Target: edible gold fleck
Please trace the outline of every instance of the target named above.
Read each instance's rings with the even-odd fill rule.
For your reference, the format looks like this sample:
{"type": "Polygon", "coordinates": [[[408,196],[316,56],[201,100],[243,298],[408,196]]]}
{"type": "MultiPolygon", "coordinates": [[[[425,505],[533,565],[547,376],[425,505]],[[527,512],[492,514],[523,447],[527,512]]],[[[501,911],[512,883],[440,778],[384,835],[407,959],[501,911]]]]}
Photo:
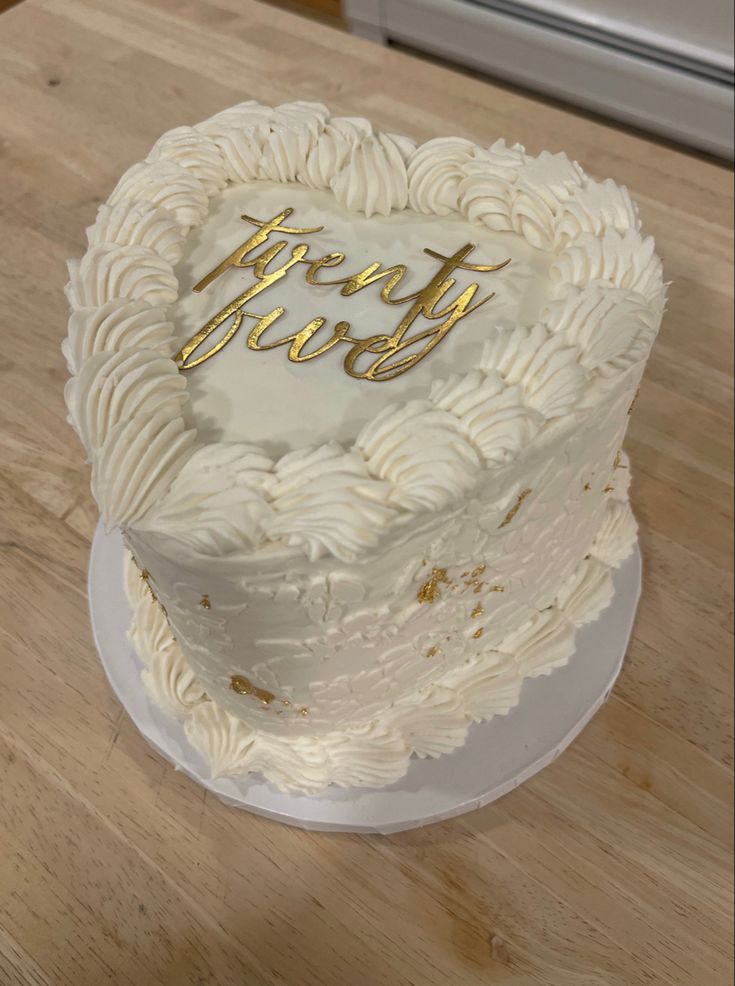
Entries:
{"type": "Polygon", "coordinates": [[[484,607],[479,602],[474,608],[470,614],[472,618],[476,618],[484,614],[484,607]]]}
{"type": "Polygon", "coordinates": [[[427,651],[425,655],[426,658],[430,658],[435,656],[439,651],[439,646],[431,646],[427,651]]]}
{"type": "Polygon", "coordinates": [[[419,603],[434,603],[439,596],[439,584],[449,584],[446,568],[434,568],[431,577],[422,585],[417,594],[417,599],[419,603]]]}
{"type": "Polygon", "coordinates": [[[501,585],[494,585],[490,587],[488,591],[493,592],[503,592],[505,591],[505,587],[501,585]]]}
{"type": "Polygon", "coordinates": [[[158,599],[150,581],[150,574],[149,570],[144,568],[139,573],[139,579],[144,582],[147,591],[154,602],[158,603],[158,599]]]}
{"type": "Polygon", "coordinates": [[[486,564],[483,563],[478,565],[470,571],[462,573],[463,578],[469,575],[469,578],[464,582],[465,588],[474,587],[474,592],[479,593],[485,584],[485,581],[480,581],[479,577],[485,573],[486,569],[486,564]]]}
{"type": "Polygon", "coordinates": [[[508,512],[498,529],[500,529],[510,524],[518,512],[525,499],[531,494],[532,490],[530,489],[525,489],[518,494],[515,504],[508,512]]]}
{"type": "Polygon", "coordinates": [[[480,627],[473,634],[473,638],[478,639],[482,636],[484,632],[484,628],[480,627]]]}
{"type": "Polygon", "coordinates": [[[592,487],[591,488],[591,483],[587,482],[586,482],[583,487],[584,492],[585,491],[590,491],[592,487]]]}
{"type": "Polygon", "coordinates": [[[147,592],[152,600],[163,609],[162,605],[159,601],[155,591],[150,581],[150,573],[145,569],[141,572],[140,577],[144,583],[147,592]]]}
{"type": "Polygon", "coordinates": [[[303,717],[304,717],[308,716],[309,712],[308,708],[304,707],[303,707],[298,710],[298,714],[303,717]]]}
{"type": "Polygon", "coordinates": [[[602,492],[605,493],[609,493],[614,491],[615,487],[612,485],[607,485],[607,486],[603,488],[602,492]]]}
{"type": "Polygon", "coordinates": [[[260,700],[264,705],[268,705],[274,700],[275,696],[273,693],[255,686],[248,678],[242,675],[232,675],[230,679],[230,688],[238,694],[247,695],[251,695],[260,700]]]}
{"type": "Polygon", "coordinates": [[[203,608],[207,610],[211,609],[211,602],[208,594],[203,594],[200,600],[199,605],[203,608]]]}

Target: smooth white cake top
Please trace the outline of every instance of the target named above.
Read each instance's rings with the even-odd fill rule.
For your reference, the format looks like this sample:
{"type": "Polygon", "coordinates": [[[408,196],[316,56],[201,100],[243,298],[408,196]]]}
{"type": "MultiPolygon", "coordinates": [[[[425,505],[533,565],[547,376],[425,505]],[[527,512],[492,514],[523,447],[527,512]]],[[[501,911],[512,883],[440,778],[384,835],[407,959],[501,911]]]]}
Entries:
{"type": "MultiPolygon", "coordinates": [[[[466,259],[477,265],[510,264],[494,272],[455,271],[456,282],[437,308],[441,310],[474,283],[479,285],[475,302],[494,294],[486,304],[457,322],[431,353],[402,375],[383,381],[359,380],[345,372],[343,362],[351,346],[342,342],[315,359],[300,364],[289,360],[286,345],[258,353],[247,348],[247,336],[257,320],[248,318],[221,351],[186,373],[192,411],[200,437],[208,441],[258,441],[275,455],[315,442],[337,441],[351,445],[363,425],[391,402],[426,396],[434,380],[477,366],[485,341],[494,337],[498,325],[534,324],[550,297],[550,254],[533,248],[517,233],[492,231],[455,216],[426,216],[408,209],[383,217],[348,213],[329,192],[312,190],[295,183],[258,182],[231,186],[214,200],[206,223],[189,234],[183,258],[175,270],[180,294],[170,313],[181,346],[243,291],[258,283],[251,269],[230,268],[199,293],[192,290],[203,277],[255,233],[256,228],[240,218],[244,214],[267,221],[289,207],[294,210],[285,222],[291,227],[324,229],[320,232],[298,235],[273,234],[251,254],[257,255],[274,243],[285,239],[284,257],[302,242],[310,248],[305,260],[243,307],[261,315],[280,305],[285,310],[262,341],[278,340],[297,332],[316,316],[326,317],[326,323],[303,350],[308,353],[329,340],[338,321],[348,320],[353,337],[365,338],[380,333],[391,334],[411,308],[411,300],[396,306],[380,299],[385,277],[347,297],[341,294],[342,285],[307,284],[307,262],[338,251],[346,256],[341,265],[319,272],[318,281],[343,279],[380,261],[381,270],[403,263],[408,269],[391,293],[396,300],[419,291],[438,273],[441,263],[423,251],[429,248],[447,258],[470,242],[475,247],[466,259]]],[[[418,316],[408,332],[417,337],[445,320],[418,316]]],[[[205,352],[233,323],[232,317],[200,347],[205,352]]]]}

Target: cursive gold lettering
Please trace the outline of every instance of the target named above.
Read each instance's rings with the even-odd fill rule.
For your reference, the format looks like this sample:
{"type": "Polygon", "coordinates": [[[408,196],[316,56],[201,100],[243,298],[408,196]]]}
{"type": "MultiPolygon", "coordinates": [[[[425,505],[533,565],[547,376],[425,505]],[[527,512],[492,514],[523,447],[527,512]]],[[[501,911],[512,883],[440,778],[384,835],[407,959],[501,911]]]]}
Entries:
{"type": "Polygon", "coordinates": [[[328,285],[334,282],[320,282],[315,279],[316,273],[323,267],[329,268],[338,266],[345,260],[345,254],[337,252],[326,255],[309,263],[305,258],[304,262],[309,264],[305,278],[306,282],[311,285],[328,285]]]}
{"type": "Polygon", "coordinates": [[[475,302],[480,284],[473,283],[461,290],[453,301],[447,295],[457,284],[456,271],[483,273],[498,271],[510,263],[510,259],[497,264],[474,264],[467,259],[476,246],[468,242],[448,257],[427,247],[423,252],[441,265],[424,287],[401,297],[393,297],[393,293],[408,272],[405,263],[385,267],[377,260],[354,274],[329,281],[316,279],[320,270],[339,267],[345,260],[344,253],[335,251],[315,259],[308,257],[309,247],[305,242],[293,246],[286,260],[282,259],[289,243],[284,239],[268,245],[270,233],[300,236],[320,232],[324,227],[301,228],[282,225],[294,210],[288,207],[271,219],[263,221],[244,215],[240,218],[256,227],[256,232],[196,284],[194,291],[201,292],[230,268],[251,268],[255,282],[218,312],[181,348],[176,358],[181,370],[188,370],[208,360],[227,345],[239,330],[245,318],[256,319],[256,324],[247,334],[247,349],[262,351],[288,346],[288,358],[293,362],[306,362],[324,355],[340,342],[351,346],[343,361],[345,371],[355,378],[378,382],[392,379],[408,371],[429,355],[461,319],[476,311],[495,296],[495,291],[475,302]],[[392,334],[378,333],[366,338],[355,338],[347,321],[338,321],[328,337],[309,352],[306,348],[326,326],[326,316],[315,316],[301,329],[271,341],[262,338],[286,313],[282,306],[275,307],[264,316],[247,309],[249,302],[283,278],[299,262],[307,265],[305,280],[307,284],[323,287],[341,286],[340,295],[348,297],[381,281],[380,298],[386,305],[410,305],[392,334]],[[199,350],[217,329],[225,333],[204,352],[199,350]],[[425,319],[434,324],[411,333],[418,319],[425,319]],[[357,363],[367,356],[374,358],[360,368],[357,363]],[[254,251],[264,245],[265,249],[255,256],[254,251]]]}
{"type": "Polygon", "coordinates": [[[303,354],[303,348],[324,325],[327,320],[323,317],[318,317],[312,320],[301,330],[269,343],[260,343],[264,332],[285,312],[281,306],[262,317],[250,312],[244,312],[245,315],[258,319],[258,324],[248,333],[247,344],[249,349],[257,351],[266,351],[290,344],[288,358],[294,362],[304,362],[322,355],[338,342],[346,339],[350,325],[346,322],[337,322],[331,337],[315,350],[307,354],[303,354]]]}
{"type": "Polygon", "coordinates": [[[232,338],[241,324],[242,319],[236,317],[235,322],[220,341],[202,355],[195,359],[189,359],[209,336],[248,302],[281,278],[297,263],[304,257],[309,247],[305,244],[300,244],[293,248],[291,258],[279,268],[269,273],[265,269],[278,252],[287,244],[278,243],[250,262],[255,268],[256,283],[236,298],[205,324],[203,328],[183,346],[175,358],[181,369],[190,369],[210,358],[222,349],[232,338]]]}
{"type": "Polygon", "coordinates": [[[323,227],[306,228],[286,227],[282,225],[284,219],[288,218],[293,212],[293,208],[287,208],[266,223],[245,215],[240,218],[258,227],[257,232],[196,284],[193,289],[196,292],[201,292],[213,281],[231,267],[247,267],[252,265],[252,261],[243,264],[244,257],[251,251],[266,241],[271,232],[275,230],[288,234],[303,235],[322,231],[323,227]]]}
{"type": "Polygon", "coordinates": [[[331,286],[344,285],[339,293],[343,296],[349,296],[375,283],[383,278],[388,277],[390,281],[381,288],[380,296],[383,301],[390,303],[390,296],[391,292],[401,280],[407,272],[407,265],[399,264],[381,270],[382,266],[381,262],[374,262],[361,271],[357,273],[344,278],[319,283],[331,286]]]}

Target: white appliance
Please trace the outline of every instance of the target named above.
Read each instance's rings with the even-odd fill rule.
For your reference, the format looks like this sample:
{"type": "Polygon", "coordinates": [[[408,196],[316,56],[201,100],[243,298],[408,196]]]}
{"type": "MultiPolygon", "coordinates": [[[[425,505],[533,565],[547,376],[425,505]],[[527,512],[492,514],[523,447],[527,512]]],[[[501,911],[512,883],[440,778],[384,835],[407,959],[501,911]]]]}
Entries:
{"type": "Polygon", "coordinates": [[[733,156],[733,8],[730,0],[610,0],[344,0],[344,14],[354,32],[384,43],[397,41],[576,104],[720,156],[733,156]]]}

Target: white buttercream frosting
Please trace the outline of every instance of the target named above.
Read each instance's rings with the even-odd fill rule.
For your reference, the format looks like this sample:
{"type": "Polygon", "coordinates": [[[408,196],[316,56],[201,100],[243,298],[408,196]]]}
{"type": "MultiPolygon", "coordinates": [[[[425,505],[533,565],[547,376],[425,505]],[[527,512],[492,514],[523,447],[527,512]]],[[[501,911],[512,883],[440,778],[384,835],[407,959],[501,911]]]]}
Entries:
{"type": "Polygon", "coordinates": [[[563,154],[542,153],[538,158],[528,161],[514,184],[510,213],[511,227],[539,249],[550,250],[555,245],[557,220],[565,205],[584,180],[584,175],[577,162],[572,162],[563,154]]]}
{"type": "Polygon", "coordinates": [[[89,452],[103,447],[114,427],[136,417],[154,416],[159,411],[171,419],[178,416],[187,398],[185,382],[170,359],[150,350],[124,349],[118,352],[105,352],[96,354],[85,361],[78,376],[71,378],[65,389],[65,399],[78,435],[89,452]]]}
{"type": "Polygon", "coordinates": [[[337,443],[290,453],[277,462],[275,473],[276,482],[272,489],[273,516],[268,525],[268,532],[271,537],[282,538],[290,545],[302,546],[310,560],[318,559],[327,551],[343,561],[350,561],[365,548],[376,546],[381,531],[395,514],[389,503],[391,492],[390,484],[372,479],[361,457],[353,452],[346,453],[337,443]]]}
{"type": "Polygon", "coordinates": [[[418,147],[409,159],[407,173],[409,188],[409,206],[419,212],[437,215],[446,215],[459,209],[459,186],[465,174],[466,166],[484,152],[470,141],[456,138],[435,138],[418,147]]]}
{"type": "Polygon", "coordinates": [[[140,245],[151,249],[170,265],[175,265],[181,258],[185,236],[183,230],[170,211],[145,200],[131,202],[125,198],[114,205],[102,205],[98,211],[96,221],[86,232],[90,247],[98,244],[113,243],[122,246],[140,245]]]}
{"type": "Polygon", "coordinates": [[[185,723],[186,734],[191,744],[203,754],[210,767],[213,777],[247,772],[247,754],[253,743],[253,732],[240,720],[235,718],[211,702],[203,702],[196,705],[185,723]]]}
{"type": "Polygon", "coordinates": [[[216,115],[195,128],[211,139],[220,152],[227,179],[231,181],[252,181],[256,179],[266,140],[270,132],[270,121],[273,116],[273,110],[250,101],[216,115]]]}
{"type": "MultiPolygon", "coordinates": [[[[574,651],[574,625],[567,617],[563,609],[553,605],[535,613],[530,620],[504,639],[501,650],[514,654],[516,671],[522,678],[548,674],[554,669],[567,663],[574,651]]],[[[606,599],[609,603],[612,594],[606,599]]]]}
{"type": "Polygon", "coordinates": [[[326,189],[347,164],[356,147],[363,141],[374,134],[370,122],[361,118],[333,118],[325,127],[318,141],[311,147],[298,177],[303,184],[316,189],[326,189]]]}
{"type": "Polygon", "coordinates": [[[132,202],[139,200],[147,201],[169,211],[185,231],[200,224],[207,217],[208,207],[207,192],[204,185],[189,168],[170,160],[159,160],[132,165],[121,178],[107,201],[111,207],[125,200],[132,202]]]}
{"type": "MultiPolygon", "coordinates": [[[[71,265],[67,291],[72,310],[64,354],[73,379],[65,391],[71,417],[89,454],[94,494],[106,523],[120,526],[177,629],[174,642],[163,610],[150,599],[147,580],[127,578],[137,614],[133,642],[148,666],[144,683],[153,700],[186,723],[187,735],[219,774],[259,771],[284,789],[319,790],[328,783],[383,785],[404,774],[411,754],[438,756],[463,742],[469,722],[508,711],[517,701],[524,676],[547,673],[570,657],[575,627],[595,616],[611,597],[610,567],[620,563],[635,539],[635,523],[626,502],[630,470],[619,450],[633,396],[666,301],[661,266],[627,191],[608,181],[596,182],[562,154],[533,155],[498,140],[486,149],[458,137],[417,144],[407,138],[379,132],[363,119],[332,117],[320,103],[295,102],[274,108],[248,101],[197,125],[164,133],[144,162],[127,170],[88,230],[89,250],[71,265]],[[227,199],[220,191],[230,182],[284,182],[284,200],[295,182],[337,214],[377,216],[360,246],[365,264],[379,256],[387,264],[412,259],[392,255],[390,222],[406,208],[430,245],[435,216],[472,242],[474,223],[509,267],[492,275],[498,297],[470,317],[484,329],[476,336],[455,325],[451,360],[430,354],[436,373],[415,389],[412,374],[386,383],[356,382],[347,439],[299,448],[296,441],[260,442],[258,413],[247,416],[246,441],[204,443],[189,396],[206,376],[180,375],[171,357],[180,344],[175,265],[187,290],[193,230],[227,199]],[[235,671],[277,696],[266,710],[226,686],[235,671]],[[385,387],[383,410],[360,414],[360,390],[385,387]],[[535,282],[550,268],[551,289],[535,282]]],[[[293,369],[293,390],[275,387],[264,416],[291,400],[309,418],[308,366],[293,369]]],[[[360,293],[364,325],[385,312],[374,286],[360,293]]]]}
{"type": "Polygon", "coordinates": [[[187,430],[182,418],[168,406],[151,413],[145,412],[116,424],[109,432],[104,443],[92,456],[92,490],[106,524],[126,527],[142,519],[166,494],[192,452],[195,440],[195,431],[187,430]]]}
{"type": "Polygon", "coordinates": [[[569,288],[561,305],[554,305],[547,313],[546,322],[549,327],[577,347],[579,363],[587,369],[608,376],[621,371],[645,358],[658,328],[660,313],[653,310],[642,295],[612,285],[602,279],[587,284],[581,289],[569,288]]]}
{"type": "Polygon", "coordinates": [[[227,170],[220,150],[215,142],[206,135],[191,127],[178,127],[164,134],[156,142],[146,160],[147,162],[170,161],[185,169],[199,180],[209,197],[225,188],[227,180],[227,170]]]}
{"type": "Polygon", "coordinates": [[[102,305],[80,308],[73,312],[69,321],[67,338],[62,342],[62,349],[69,371],[72,375],[80,372],[85,361],[98,353],[118,351],[126,348],[150,350],[169,357],[175,352],[174,327],[168,319],[166,308],[153,306],[144,301],[132,301],[125,298],[115,298],[102,305]]]}
{"type": "MultiPolygon", "coordinates": [[[[637,524],[627,499],[620,500],[611,499],[605,514],[603,523],[596,537],[590,550],[592,555],[605,565],[615,567],[619,565],[627,555],[627,545],[633,543],[637,535],[637,524]]],[[[627,470],[627,466],[622,467],[627,470]]]]}
{"type": "MultiPolygon", "coordinates": [[[[331,189],[342,206],[371,215],[411,205],[422,211],[442,215],[458,207],[472,220],[499,230],[515,230],[540,248],[561,250],[551,273],[562,292],[559,300],[546,311],[545,326],[514,326],[496,331],[483,356],[483,370],[497,372],[511,391],[490,395],[496,383],[483,382],[480,395],[465,383],[464,400],[456,418],[416,415],[417,403],[409,403],[417,428],[404,428],[396,456],[373,444],[365,460],[374,480],[394,475],[392,501],[407,511],[433,510],[473,487],[479,470],[466,412],[469,400],[482,401],[485,436],[481,441],[484,464],[501,464],[535,439],[539,418],[563,418],[578,404],[592,372],[606,376],[620,372],[644,358],[660,319],[664,296],[660,265],[650,240],[640,239],[636,212],[626,191],[609,182],[595,183],[563,155],[544,153],[536,158],[499,140],[486,150],[460,139],[436,139],[418,147],[405,138],[375,132],[366,120],[330,117],[322,104],[296,102],[273,109],[248,101],[194,127],[179,127],[158,140],[146,161],[127,170],[89,232],[90,248],[80,263],[71,264],[68,293],[73,308],[85,312],[72,323],[65,351],[72,357],[71,340],[89,356],[106,348],[150,348],[170,356],[168,323],[136,310],[134,320],[124,304],[139,302],[158,309],[174,300],[178,289],[171,267],[180,252],[182,235],[206,215],[208,194],[216,193],[226,180],[300,180],[315,187],[331,189]],[[441,437],[433,454],[428,450],[441,421],[441,437]],[[100,344],[90,338],[96,327],[109,338],[100,344]],[[514,353],[515,365],[508,365],[507,353],[514,353]]],[[[402,426],[380,417],[363,428],[362,437],[393,431],[394,441],[402,426]]],[[[305,552],[313,554],[315,542],[301,538],[305,552]]],[[[356,539],[372,546],[374,537],[356,539]]],[[[384,528],[393,516],[383,512],[384,528]]],[[[450,410],[446,394],[441,409],[450,410]]]]}
{"type": "Polygon", "coordinates": [[[372,215],[388,215],[392,210],[405,208],[408,200],[408,181],[406,169],[406,162],[415,145],[406,138],[391,134],[382,134],[369,135],[355,146],[341,169],[329,183],[338,203],[348,210],[363,212],[368,218],[372,215]]]}
{"type": "Polygon", "coordinates": [[[586,177],[581,187],[576,189],[571,197],[563,203],[555,228],[556,245],[573,240],[583,233],[591,233],[598,236],[602,235],[606,229],[611,228],[622,234],[630,230],[639,230],[640,224],[637,207],[631,199],[627,188],[619,186],[610,179],[600,183],[586,177]]]}
{"type": "Polygon", "coordinates": [[[178,285],[170,265],[155,251],[149,247],[137,245],[120,245],[109,243],[101,243],[91,247],[79,262],[69,261],[70,282],[67,286],[67,296],[73,310],[90,307],[101,307],[109,301],[122,298],[144,301],[153,306],[163,306],[171,304],[177,297],[178,285]]]}
{"type": "Polygon", "coordinates": [[[460,209],[471,222],[481,223],[496,231],[509,231],[514,228],[511,213],[513,189],[526,161],[525,149],[519,144],[509,146],[501,139],[493,144],[485,154],[478,155],[475,161],[466,162],[463,169],[464,177],[459,181],[458,192],[460,209]]]}
{"type": "Polygon", "coordinates": [[[212,555],[223,554],[239,549],[249,549],[261,543],[272,513],[265,497],[273,482],[272,461],[256,446],[232,442],[198,448],[187,460],[173,480],[169,494],[138,522],[138,529],[152,531],[163,530],[200,553],[212,555]]]}
{"type": "Polygon", "coordinates": [[[153,702],[172,718],[185,718],[190,711],[207,699],[206,693],[199,684],[179,648],[174,646],[166,659],[150,661],[150,666],[142,672],[141,678],[146,691],[153,702]]]}
{"type": "Polygon", "coordinates": [[[321,103],[296,102],[292,104],[285,104],[275,110],[271,119],[270,130],[264,141],[263,150],[258,170],[258,178],[283,182],[295,181],[305,165],[310,152],[324,127],[329,113],[321,103]]]}
{"type": "Polygon", "coordinates": [[[245,100],[231,107],[226,108],[203,121],[195,125],[194,129],[209,136],[220,133],[226,129],[243,129],[251,124],[253,120],[261,120],[267,123],[273,118],[274,109],[255,100],[245,100]]]}
{"type": "MultiPolygon", "coordinates": [[[[128,575],[128,595],[135,614],[133,640],[146,669],[143,674],[147,692],[170,715],[184,719],[187,738],[206,760],[214,777],[258,772],[282,790],[316,794],[329,785],[379,787],[398,781],[407,771],[411,754],[434,757],[448,753],[464,743],[470,723],[506,713],[518,703],[524,677],[546,674],[567,662],[574,651],[574,628],[596,618],[612,597],[610,567],[598,558],[584,558],[562,588],[553,605],[534,614],[496,647],[486,650],[439,677],[431,686],[410,691],[400,700],[369,721],[313,736],[277,735],[251,727],[207,698],[171,635],[162,643],[156,627],[145,622],[147,612],[161,611],[152,599],[141,594],[138,584],[128,575]]],[[[616,535],[606,523],[608,550],[621,560],[628,555],[635,542],[635,528],[616,524],[616,535]]]]}
{"type": "Polygon", "coordinates": [[[496,371],[509,386],[517,386],[522,392],[526,405],[548,419],[571,413],[579,399],[586,382],[585,373],[579,364],[577,351],[567,345],[561,336],[550,335],[543,325],[537,324],[529,329],[518,327],[499,329],[493,338],[486,343],[482,355],[481,366],[486,371],[496,371]]]}
{"type": "Polygon", "coordinates": [[[162,608],[156,604],[147,581],[143,573],[136,564],[131,553],[127,551],[124,554],[124,582],[127,598],[133,612],[133,619],[128,635],[136,652],[146,666],[157,663],[168,664],[172,657],[172,652],[178,649],[162,608]]]}
{"type": "Polygon", "coordinates": [[[403,406],[390,405],[360,432],[355,445],[364,457],[370,472],[393,484],[390,500],[411,510],[423,509],[439,510],[470,489],[475,484],[480,466],[480,461],[476,451],[460,433],[455,417],[426,401],[411,401],[403,406]]]}
{"type": "Polygon", "coordinates": [[[621,235],[614,228],[606,228],[600,237],[591,233],[582,233],[564,249],[552,266],[551,279],[561,286],[570,284],[579,287],[597,279],[642,295],[657,311],[664,295],[661,260],[655,255],[655,244],[651,237],[642,238],[636,231],[629,231],[621,235]]]}
{"type": "MultiPolygon", "coordinates": [[[[557,597],[557,605],[563,609],[569,621],[577,627],[596,619],[612,598],[613,591],[610,567],[595,557],[590,556],[583,559],[574,573],[563,585],[557,597]]],[[[630,544],[635,541],[636,531],[635,526],[632,531],[619,531],[626,539],[619,540],[615,547],[615,553],[623,559],[629,554],[630,544]],[[633,542],[627,536],[632,535],[633,542]]]]}
{"type": "Polygon", "coordinates": [[[445,381],[436,381],[432,388],[431,399],[437,406],[452,413],[458,420],[461,431],[480,452],[488,465],[504,464],[516,456],[531,441],[543,422],[542,417],[524,403],[520,389],[515,386],[508,387],[498,373],[486,374],[479,370],[474,370],[464,376],[453,374],[445,381]]]}

